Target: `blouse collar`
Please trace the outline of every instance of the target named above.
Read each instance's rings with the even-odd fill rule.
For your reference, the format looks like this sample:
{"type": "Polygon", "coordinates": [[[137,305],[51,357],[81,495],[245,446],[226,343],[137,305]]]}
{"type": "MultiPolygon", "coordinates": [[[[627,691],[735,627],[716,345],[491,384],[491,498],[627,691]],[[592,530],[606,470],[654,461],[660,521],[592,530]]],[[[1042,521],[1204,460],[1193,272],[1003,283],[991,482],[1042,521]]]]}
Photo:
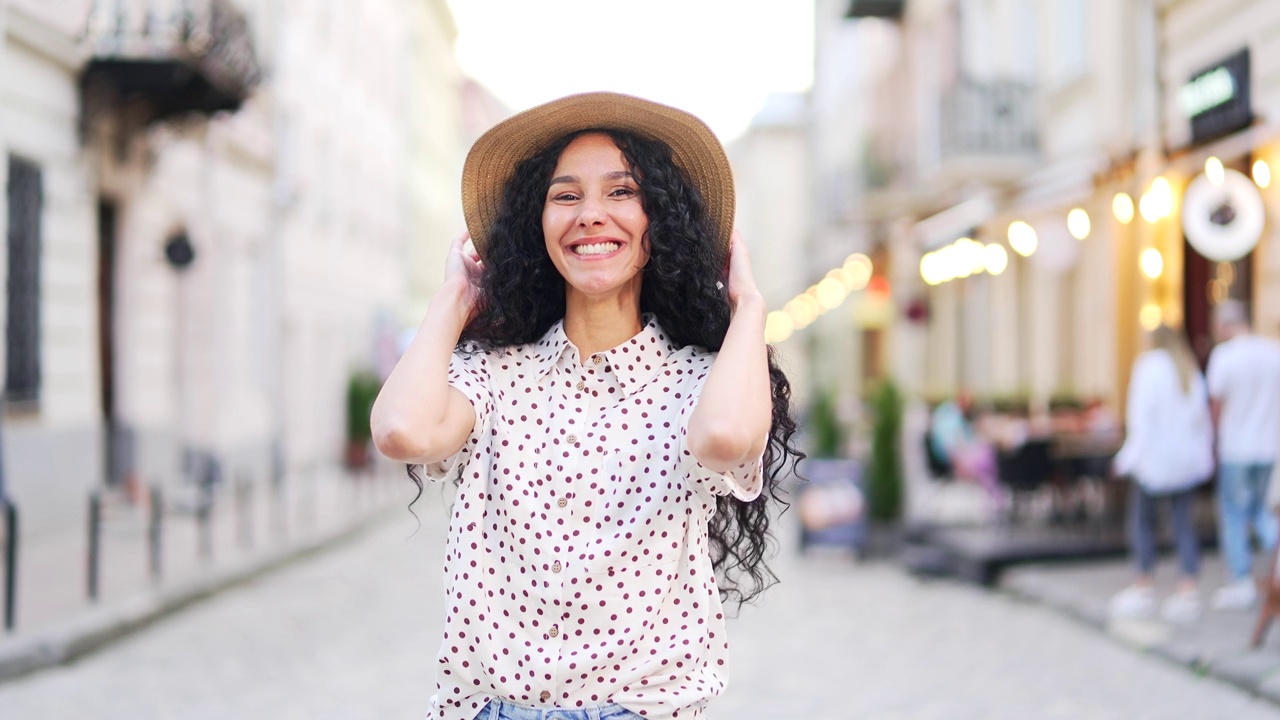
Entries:
{"type": "MultiPolygon", "coordinates": [[[[641,389],[658,374],[669,357],[679,349],[661,327],[652,313],[641,316],[644,325],[636,335],[611,349],[596,353],[617,378],[623,392],[628,396],[641,389]]],[[[536,376],[540,379],[550,372],[563,355],[568,354],[573,362],[581,362],[578,350],[565,334],[563,318],[554,324],[531,348],[530,355],[536,376]]]]}

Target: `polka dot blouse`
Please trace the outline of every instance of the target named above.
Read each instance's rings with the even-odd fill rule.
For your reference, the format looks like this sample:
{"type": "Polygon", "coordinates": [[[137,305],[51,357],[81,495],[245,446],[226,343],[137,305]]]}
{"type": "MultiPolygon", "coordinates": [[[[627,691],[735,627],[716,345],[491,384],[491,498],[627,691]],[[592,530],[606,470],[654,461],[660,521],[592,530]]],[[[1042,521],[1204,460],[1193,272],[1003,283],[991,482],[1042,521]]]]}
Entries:
{"type": "Polygon", "coordinates": [[[649,718],[702,718],[705,703],[725,688],[727,651],[724,619],[707,546],[707,525],[717,494],[753,500],[761,491],[760,460],[723,475],[706,469],[691,455],[686,442],[688,421],[716,354],[694,347],[677,348],[649,315],[641,332],[622,345],[583,359],[558,323],[536,344],[485,353],[454,353],[449,382],[469,397],[477,416],[472,433],[458,454],[426,468],[433,479],[459,479],[445,559],[446,620],[432,717],[444,720],[471,720],[493,696],[529,706],[570,708],[615,702],[649,718]]]}

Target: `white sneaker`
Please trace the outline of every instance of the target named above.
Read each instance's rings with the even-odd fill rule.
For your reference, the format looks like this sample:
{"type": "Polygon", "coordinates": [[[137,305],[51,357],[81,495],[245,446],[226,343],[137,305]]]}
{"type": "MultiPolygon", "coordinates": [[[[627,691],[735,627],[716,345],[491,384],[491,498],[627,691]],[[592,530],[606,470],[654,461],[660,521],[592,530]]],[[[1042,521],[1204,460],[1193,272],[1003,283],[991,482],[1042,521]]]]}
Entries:
{"type": "Polygon", "coordinates": [[[1168,622],[1178,624],[1190,624],[1199,618],[1201,613],[1201,603],[1197,590],[1179,590],[1168,597],[1161,606],[1161,617],[1168,622]]]}
{"type": "Polygon", "coordinates": [[[1217,610],[1231,610],[1246,609],[1252,607],[1257,599],[1257,591],[1254,581],[1249,578],[1243,578],[1231,582],[1216,591],[1213,598],[1213,607],[1217,610]]]}
{"type": "Polygon", "coordinates": [[[1130,618],[1144,618],[1151,617],[1155,611],[1156,603],[1154,587],[1132,585],[1125,588],[1112,597],[1109,603],[1109,612],[1113,617],[1130,618]]]}

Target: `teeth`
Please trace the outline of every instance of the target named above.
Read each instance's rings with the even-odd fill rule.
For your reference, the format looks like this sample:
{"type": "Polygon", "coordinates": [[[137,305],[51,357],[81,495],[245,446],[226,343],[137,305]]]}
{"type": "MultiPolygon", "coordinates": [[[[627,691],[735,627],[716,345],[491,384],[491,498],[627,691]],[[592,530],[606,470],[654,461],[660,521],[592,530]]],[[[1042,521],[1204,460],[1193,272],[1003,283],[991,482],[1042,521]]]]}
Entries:
{"type": "Polygon", "coordinates": [[[591,244],[575,246],[573,250],[575,254],[582,255],[607,254],[616,251],[621,245],[615,242],[603,242],[591,244]]]}

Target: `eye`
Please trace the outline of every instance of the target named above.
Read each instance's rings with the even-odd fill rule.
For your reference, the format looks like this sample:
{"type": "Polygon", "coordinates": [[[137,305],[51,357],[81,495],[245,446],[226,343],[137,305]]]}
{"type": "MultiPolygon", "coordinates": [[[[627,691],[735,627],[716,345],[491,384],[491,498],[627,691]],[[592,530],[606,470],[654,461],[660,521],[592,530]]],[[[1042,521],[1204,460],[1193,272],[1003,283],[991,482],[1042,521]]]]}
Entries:
{"type": "Polygon", "coordinates": [[[553,195],[552,200],[558,202],[571,202],[577,200],[578,196],[574,193],[570,192],[563,192],[553,195]]]}
{"type": "Polygon", "coordinates": [[[636,195],[636,190],[633,188],[624,186],[614,189],[610,194],[611,197],[631,197],[636,195]]]}

